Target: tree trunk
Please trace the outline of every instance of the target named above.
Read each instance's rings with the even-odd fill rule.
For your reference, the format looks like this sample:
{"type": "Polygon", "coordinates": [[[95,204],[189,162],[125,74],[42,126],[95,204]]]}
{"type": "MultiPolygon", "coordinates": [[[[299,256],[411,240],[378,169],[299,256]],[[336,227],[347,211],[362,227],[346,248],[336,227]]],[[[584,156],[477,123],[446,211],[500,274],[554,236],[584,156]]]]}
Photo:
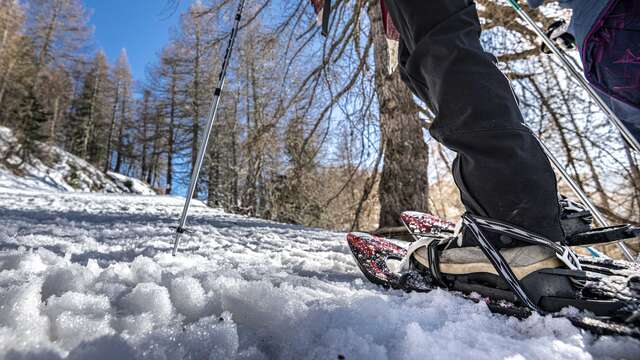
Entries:
{"type": "Polygon", "coordinates": [[[43,43],[42,48],[37,56],[36,66],[36,70],[35,74],[37,79],[41,69],[45,62],[50,48],[54,32],[55,32],[59,14],[62,10],[62,1],[57,1],[55,8],[47,28],[43,43]]]}
{"type": "Polygon", "coordinates": [[[0,49],[4,49],[4,47],[7,41],[8,35],[8,28],[7,28],[3,30],[2,42],[1,40],[0,45],[0,49]]]}
{"type": "MultiPolygon", "coordinates": [[[[629,164],[631,171],[631,178],[630,180],[632,188],[633,186],[634,200],[638,203],[640,203],[640,170],[638,169],[638,165],[633,155],[629,144],[624,140],[624,148],[625,154],[629,164]]],[[[633,211],[633,206],[631,208],[633,211]]]]}
{"type": "Polygon", "coordinates": [[[428,211],[428,148],[424,139],[423,129],[419,116],[419,109],[415,102],[411,92],[401,79],[399,70],[389,74],[388,44],[383,29],[380,11],[376,1],[371,1],[368,8],[368,14],[371,21],[375,50],[375,83],[379,105],[381,135],[384,146],[384,161],[379,185],[380,211],[379,228],[401,226],[400,215],[404,210],[428,211]]]}
{"type": "Polygon", "coordinates": [[[8,80],[9,79],[14,66],[15,66],[16,61],[15,59],[10,61],[5,72],[3,77],[2,82],[0,85],[0,106],[2,106],[6,91],[8,80]]]}
{"type": "Polygon", "coordinates": [[[243,197],[243,207],[249,210],[249,215],[259,215],[261,199],[260,190],[260,181],[262,169],[262,147],[260,129],[262,124],[260,99],[257,92],[258,84],[255,74],[255,64],[253,58],[248,57],[246,61],[247,65],[246,103],[247,119],[247,142],[253,145],[247,148],[247,154],[248,158],[247,165],[247,173],[245,183],[246,188],[243,197]]]}
{"type": "Polygon", "coordinates": [[[89,112],[89,118],[86,125],[84,125],[83,131],[83,135],[81,151],[80,156],[83,158],[87,158],[89,154],[89,142],[93,137],[95,129],[95,113],[97,108],[96,104],[101,85],[101,81],[102,75],[100,71],[100,67],[98,67],[95,77],[94,82],[94,87],[92,93],[89,112]]]}
{"type": "MultiPolygon", "coordinates": [[[[232,189],[232,209],[236,209],[239,204],[239,183],[238,160],[238,153],[237,149],[238,145],[237,133],[238,113],[238,103],[234,102],[233,124],[232,129],[231,149],[231,153],[232,189]]],[[[238,88],[237,99],[241,98],[240,97],[240,91],[238,88]]]]}
{"type": "Polygon", "coordinates": [[[146,182],[152,186],[157,178],[158,171],[159,167],[160,157],[161,135],[162,137],[161,129],[161,125],[163,121],[163,118],[160,112],[156,112],[154,122],[155,132],[153,138],[153,143],[152,147],[150,164],[146,176],[146,182]]]}
{"type": "Polygon", "coordinates": [[[176,106],[176,70],[174,67],[172,77],[170,108],[169,121],[168,135],[167,152],[167,161],[166,184],[166,194],[171,194],[172,190],[173,180],[172,182],[173,172],[174,136],[175,120],[176,106]]]}
{"type": "Polygon", "coordinates": [[[118,129],[118,135],[117,133],[118,140],[117,151],[116,162],[114,170],[117,174],[121,172],[121,168],[123,164],[124,158],[124,151],[125,145],[124,140],[124,131],[127,114],[126,103],[129,95],[126,86],[124,87],[121,105],[121,117],[118,129]]]}
{"type": "Polygon", "coordinates": [[[142,144],[141,165],[141,178],[145,178],[147,176],[147,172],[149,168],[148,159],[148,128],[149,116],[148,111],[150,92],[145,90],[143,97],[143,106],[141,115],[142,119],[142,133],[141,140],[142,144]]]}
{"type": "MultiPolygon", "coordinates": [[[[199,150],[199,141],[200,133],[199,135],[200,123],[200,102],[199,104],[200,96],[200,75],[201,53],[201,40],[200,27],[197,18],[196,21],[196,27],[195,34],[196,38],[194,63],[193,94],[192,104],[193,108],[193,119],[192,130],[193,134],[192,141],[191,167],[192,171],[196,164],[199,150]]],[[[196,190],[194,194],[196,198],[199,192],[199,184],[196,184],[196,190]]]]}
{"type": "Polygon", "coordinates": [[[115,130],[116,120],[117,108],[119,101],[119,91],[120,85],[119,82],[116,86],[114,100],[112,109],[112,113],[111,120],[107,141],[106,162],[105,160],[104,172],[108,172],[111,168],[112,146],[113,138],[113,134],[115,130]]]}
{"type": "Polygon", "coordinates": [[[61,97],[57,96],[54,101],[53,110],[53,116],[50,124],[49,135],[49,140],[50,144],[55,144],[55,135],[57,124],[58,118],[58,114],[60,110],[60,98],[61,97]]]}

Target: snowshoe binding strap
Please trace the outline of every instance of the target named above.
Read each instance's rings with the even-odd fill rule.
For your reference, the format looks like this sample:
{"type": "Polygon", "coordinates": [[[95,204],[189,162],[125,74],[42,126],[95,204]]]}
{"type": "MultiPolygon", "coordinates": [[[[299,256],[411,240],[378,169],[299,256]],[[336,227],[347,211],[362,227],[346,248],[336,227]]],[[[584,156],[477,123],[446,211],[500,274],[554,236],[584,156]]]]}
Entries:
{"type": "Polygon", "coordinates": [[[570,247],[558,244],[546,238],[528,231],[517,226],[500,221],[495,220],[473,215],[468,213],[463,216],[463,221],[465,221],[465,225],[469,225],[469,220],[473,220],[478,225],[486,230],[503,234],[517,239],[518,240],[536,245],[543,246],[550,248],[555,252],[557,257],[570,269],[575,270],[581,270],[581,266],[577,256],[570,247]]]}
{"type": "Polygon", "coordinates": [[[398,268],[400,272],[406,271],[410,269],[413,254],[418,250],[426,246],[429,265],[429,271],[431,276],[436,284],[441,287],[446,288],[450,287],[445,280],[440,270],[440,254],[450,241],[443,241],[432,238],[423,238],[416,241],[410,245],[398,268]]]}
{"type": "Polygon", "coordinates": [[[445,281],[440,271],[440,261],[439,255],[442,249],[442,245],[438,242],[432,242],[427,246],[429,265],[429,269],[432,277],[437,284],[438,285],[444,288],[449,288],[450,286],[445,281]]]}
{"type": "Polygon", "coordinates": [[[474,236],[480,248],[490,261],[497,271],[520,301],[528,307],[536,312],[543,313],[533,301],[529,297],[506,261],[497,249],[489,242],[480,228],[481,226],[476,217],[466,212],[462,217],[462,218],[467,228],[474,236]]]}
{"type": "Polygon", "coordinates": [[[432,243],[438,243],[439,241],[433,238],[422,238],[412,243],[407,249],[407,252],[399,266],[400,271],[408,270],[410,266],[411,262],[412,255],[418,250],[423,247],[428,247],[432,243]]]}

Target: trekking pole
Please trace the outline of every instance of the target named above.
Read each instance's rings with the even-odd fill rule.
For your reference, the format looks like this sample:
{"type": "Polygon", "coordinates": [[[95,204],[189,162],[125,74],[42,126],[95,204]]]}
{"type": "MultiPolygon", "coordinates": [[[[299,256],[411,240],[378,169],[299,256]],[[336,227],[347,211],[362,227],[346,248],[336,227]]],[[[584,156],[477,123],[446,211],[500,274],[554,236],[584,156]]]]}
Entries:
{"type": "Polygon", "coordinates": [[[597,93],[584,77],[569,60],[565,54],[560,50],[554,41],[549,38],[546,34],[522,8],[519,4],[517,0],[507,0],[521,18],[530,25],[530,26],[546,45],[557,57],[566,69],[578,82],[587,92],[591,98],[607,116],[610,121],[619,131],[624,140],[640,155],[640,144],[637,140],[624,125],[618,117],[597,93]]]}
{"type": "MultiPolygon", "coordinates": [[[[175,256],[179,245],[180,235],[186,231],[185,227],[191,202],[196,190],[198,180],[208,145],[211,132],[216,119],[217,111],[219,107],[220,99],[225,82],[226,73],[231,59],[233,48],[239,28],[242,15],[245,3],[245,0],[240,0],[235,18],[235,22],[230,34],[226,50],[224,56],[217,86],[214,91],[208,115],[208,120],[205,131],[202,136],[196,163],[192,171],[189,187],[185,202],[176,232],[172,255],[175,256]]],[[[195,118],[194,121],[199,121],[195,118]]]]}
{"type": "MultiPolygon", "coordinates": [[[[607,227],[610,225],[601,213],[590,200],[587,195],[582,189],[571,177],[546,145],[537,137],[536,138],[542,147],[547,156],[553,164],[555,168],[559,171],[564,179],[574,192],[580,199],[584,205],[588,208],[593,215],[600,226],[607,227]]],[[[618,241],[617,244],[624,256],[627,260],[635,263],[636,261],[626,245],[623,241],[618,241]]],[[[589,251],[593,253],[595,251],[588,246],[589,251]]]]}

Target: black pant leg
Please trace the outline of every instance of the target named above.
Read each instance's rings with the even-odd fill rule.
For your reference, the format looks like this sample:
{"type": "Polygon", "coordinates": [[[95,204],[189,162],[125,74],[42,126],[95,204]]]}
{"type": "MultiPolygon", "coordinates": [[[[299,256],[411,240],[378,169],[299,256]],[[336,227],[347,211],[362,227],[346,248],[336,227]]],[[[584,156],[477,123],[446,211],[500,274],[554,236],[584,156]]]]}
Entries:
{"type": "Polygon", "coordinates": [[[403,77],[416,94],[436,110],[437,116],[430,131],[433,137],[458,154],[453,167],[454,177],[465,207],[472,213],[510,222],[555,240],[561,239],[564,235],[560,224],[555,175],[541,147],[524,122],[508,80],[495,65],[495,58],[483,50],[479,40],[480,26],[474,1],[468,0],[386,0],[385,3],[402,38],[400,64],[403,77]]]}

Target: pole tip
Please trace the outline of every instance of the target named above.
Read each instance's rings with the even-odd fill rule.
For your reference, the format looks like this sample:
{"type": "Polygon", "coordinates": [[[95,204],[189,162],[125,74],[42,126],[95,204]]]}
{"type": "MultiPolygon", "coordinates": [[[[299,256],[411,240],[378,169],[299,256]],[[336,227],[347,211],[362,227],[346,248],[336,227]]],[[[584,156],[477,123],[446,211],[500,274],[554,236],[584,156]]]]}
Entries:
{"type": "Polygon", "coordinates": [[[178,230],[175,237],[174,244],[172,252],[172,256],[174,256],[175,257],[177,253],[179,243],[181,231],[179,230],[178,230]]]}

